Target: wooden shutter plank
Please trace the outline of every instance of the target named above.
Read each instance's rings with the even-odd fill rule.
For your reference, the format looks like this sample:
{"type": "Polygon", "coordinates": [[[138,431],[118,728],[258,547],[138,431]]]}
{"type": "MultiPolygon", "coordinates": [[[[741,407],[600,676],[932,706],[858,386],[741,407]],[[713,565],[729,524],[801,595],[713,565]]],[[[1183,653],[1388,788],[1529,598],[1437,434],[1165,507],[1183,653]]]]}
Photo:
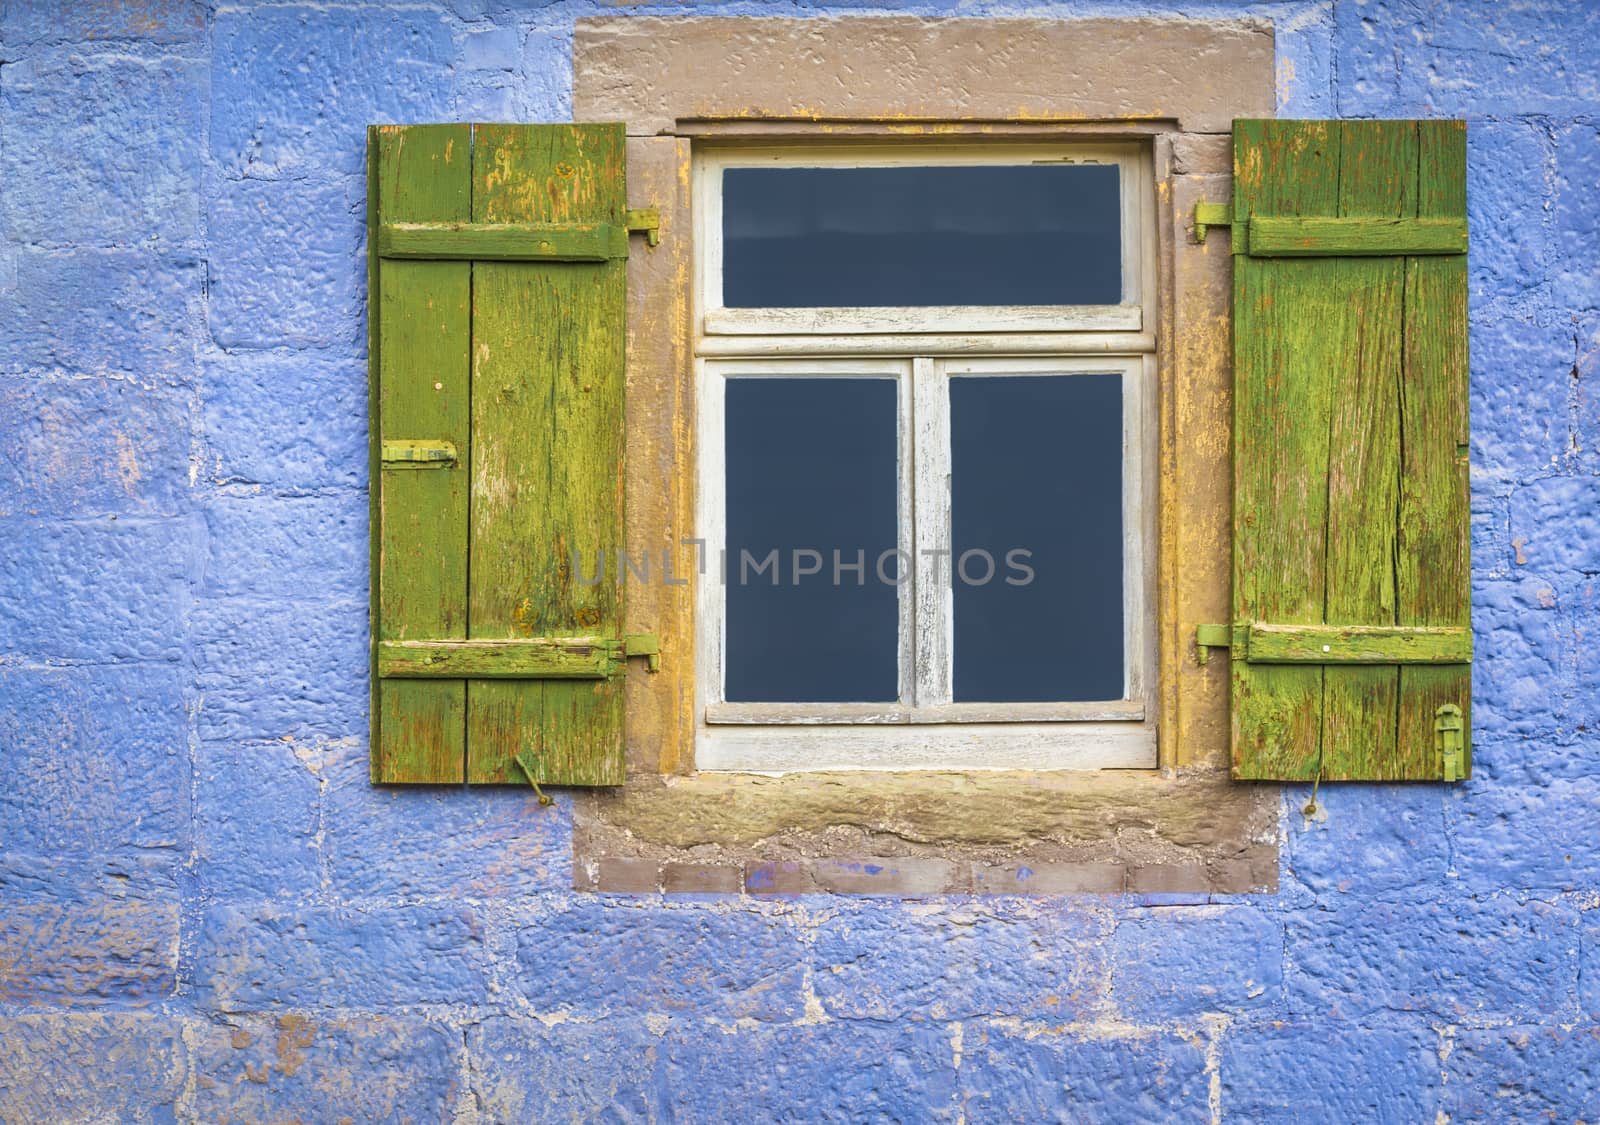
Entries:
{"type": "MultiPolygon", "coordinates": [[[[370,284],[374,369],[373,465],[374,587],[373,642],[466,637],[468,479],[461,468],[427,472],[384,471],[380,450],[383,439],[446,441],[464,457],[469,447],[468,370],[470,266],[460,262],[378,262],[374,254],[370,284]]],[[[471,133],[468,126],[375,127],[369,137],[372,193],[369,234],[385,221],[455,221],[469,218],[471,133]]],[[[382,783],[462,782],[464,769],[465,685],[458,681],[390,681],[378,677],[374,666],[372,779],[382,783]]]]}
{"type": "MultiPolygon", "coordinates": [[[[473,265],[473,386],[472,547],[469,588],[471,637],[481,639],[587,634],[621,638],[621,585],[616,556],[622,542],[621,465],[625,285],[622,260],[591,263],[478,262],[473,265]],[[576,550],[587,578],[593,577],[602,549],[608,561],[602,581],[586,586],[568,563],[576,550]]],[[[622,686],[620,677],[599,681],[472,681],[468,689],[468,781],[522,782],[518,756],[535,766],[540,783],[598,785],[622,782],[622,686]]],[[[625,221],[624,132],[621,126],[479,126],[474,144],[472,221],[490,223],[611,223],[625,221]]]]}
{"type": "MultiPolygon", "coordinates": [[[[1234,621],[1291,624],[1322,624],[1326,581],[1325,551],[1331,402],[1328,384],[1319,373],[1343,360],[1347,312],[1332,301],[1321,263],[1234,257],[1235,314],[1235,458],[1234,621]]],[[[1256,665],[1233,661],[1233,764],[1235,777],[1314,778],[1320,753],[1323,670],[1320,666],[1256,665]]],[[[1234,214],[1335,214],[1338,188],[1338,135],[1324,122],[1236,122],[1234,214]]]]}
{"type": "MultiPolygon", "coordinates": [[[[1406,336],[1401,418],[1402,465],[1397,563],[1397,620],[1399,624],[1470,627],[1470,541],[1468,440],[1467,267],[1465,258],[1410,258],[1406,264],[1406,336]]],[[[1406,666],[1400,670],[1399,736],[1402,743],[1432,746],[1436,708],[1449,702],[1461,707],[1464,718],[1464,776],[1471,775],[1470,666],[1406,666]]],[[[1465,218],[1466,126],[1460,121],[1419,121],[1418,214],[1423,217],[1465,218]]],[[[1407,755],[1405,778],[1440,778],[1440,764],[1431,756],[1407,755]]]]}
{"type": "Polygon", "coordinates": [[[1459,122],[1372,122],[1239,121],[1235,123],[1235,233],[1248,222],[1249,246],[1235,245],[1235,548],[1234,773],[1241,778],[1356,780],[1432,779],[1443,776],[1434,738],[1436,711],[1447,703],[1467,710],[1470,700],[1470,578],[1468,562],[1466,261],[1462,254],[1438,254],[1431,243],[1406,256],[1350,253],[1340,234],[1317,255],[1254,258],[1256,229],[1349,232],[1373,223],[1411,231],[1465,229],[1465,144],[1459,122]]]}
{"type": "MultiPolygon", "coordinates": [[[[1394,256],[1309,262],[1305,264],[1325,278],[1346,353],[1318,372],[1332,403],[1328,492],[1326,623],[1373,626],[1395,622],[1395,566],[1400,460],[1398,408],[1401,378],[1405,260],[1394,256]]],[[[1390,776],[1395,772],[1398,667],[1332,665],[1325,667],[1320,772],[1328,780],[1390,776]]],[[[1370,216],[1405,218],[1415,214],[1416,131],[1412,122],[1340,122],[1339,215],[1346,218],[1370,216]]]]}

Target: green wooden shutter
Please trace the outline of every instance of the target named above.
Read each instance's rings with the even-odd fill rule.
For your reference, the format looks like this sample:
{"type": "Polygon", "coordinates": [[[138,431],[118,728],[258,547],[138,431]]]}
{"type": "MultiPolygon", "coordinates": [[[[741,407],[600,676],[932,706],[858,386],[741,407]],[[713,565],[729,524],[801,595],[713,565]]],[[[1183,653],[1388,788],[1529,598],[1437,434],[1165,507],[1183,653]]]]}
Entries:
{"type": "Polygon", "coordinates": [[[1232,765],[1237,779],[1456,780],[1470,770],[1470,669],[1465,129],[1460,121],[1341,121],[1237,120],[1234,129],[1234,536],[1232,658],[1232,765]]]}
{"type": "Polygon", "coordinates": [[[617,556],[622,544],[622,447],[626,226],[624,130],[620,124],[379,126],[369,130],[370,366],[372,405],[373,646],[372,777],[375,782],[618,784],[623,780],[622,595],[617,556]]]}

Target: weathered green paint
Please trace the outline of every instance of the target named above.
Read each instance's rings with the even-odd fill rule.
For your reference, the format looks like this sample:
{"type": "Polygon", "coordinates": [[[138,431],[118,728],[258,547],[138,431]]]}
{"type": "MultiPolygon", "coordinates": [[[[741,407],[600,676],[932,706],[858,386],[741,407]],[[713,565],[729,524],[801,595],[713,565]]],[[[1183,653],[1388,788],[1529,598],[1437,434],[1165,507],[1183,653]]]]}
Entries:
{"type": "MultiPolygon", "coordinates": [[[[1465,224],[1464,200],[1429,182],[1431,165],[1462,194],[1465,138],[1459,123],[1274,121],[1235,122],[1235,237],[1246,222],[1251,255],[1235,257],[1235,480],[1234,621],[1265,623],[1250,630],[1246,659],[1233,660],[1233,765],[1235,777],[1267,779],[1425,779],[1441,777],[1432,728],[1434,712],[1443,701],[1466,706],[1469,683],[1462,664],[1400,669],[1400,656],[1433,645],[1370,634],[1338,655],[1326,634],[1330,652],[1314,663],[1263,663],[1259,653],[1298,654],[1310,633],[1280,627],[1437,627],[1468,630],[1466,587],[1447,572],[1439,579],[1445,593],[1421,591],[1430,581],[1418,552],[1464,560],[1467,536],[1465,475],[1455,453],[1465,436],[1465,258],[1335,250],[1319,257],[1255,257],[1257,231],[1311,230],[1337,242],[1329,230],[1420,229],[1386,222],[1424,218],[1465,224]],[[1306,226],[1307,220],[1361,220],[1338,228],[1306,226]],[[1418,271],[1438,282],[1432,289],[1411,284],[1418,271]],[[1352,661],[1393,652],[1394,662],[1352,661]]],[[[1465,658],[1459,642],[1440,642],[1449,656],[1465,658]]]]}
{"type": "Polygon", "coordinates": [[[1442,779],[1450,783],[1464,777],[1464,731],[1465,725],[1460,707],[1454,704],[1444,704],[1437,709],[1435,720],[1436,747],[1442,779]]]}
{"type": "MultiPolygon", "coordinates": [[[[470,636],[475,640],[587,635],[622,639],[622,585],[614,560],[622,542],[622,434],[625,326],[625,265],[620,259],[595,263],[479,262],[473,265],[473,304],[470,636]],[[585,585],[570,565],[575,555],[589,579],[603,553],[613,561],[597,584],[585,585]]],[[[520,753],[534,768],[534,780],[551,784],[618,785],[623,779],[623,694],[621,678],[592,681],[475,681],[468,688],[468,781],[518,782],[512,763],[520,753]]],[[[619,125],[477,126],[474,140],[472,223],[603,224],[625,228],[624,129],[619,125]]]]}
{"type": "Polygon", "coordinates": [[[379,229],[379,253],[382,258],[433,260],[457,259],[480,261],[544,261],[599,262],[628,256],[628,227],[606,223],[566,224],[520,223],[388,223],[379,229]]]}
{"type": "Polygon", "coordinates": [[[1248,254],[1258,257],[1301,257],[1439,255],[1465,254],[1467,249],[1467,227],[1465,219],[1407,219],[1384,217],[1341,218],[1257,217],[1248,222],[1248,254]]]}
{"type": "Polygon", "coordinates": [[[1253,663],[1383,664],[1463,664],[1471,662],[1472,642],[1470,629],[1403,626],[1283,626],[1255,623],[1246,628],[1245,659],[1253,663]]]}
{"type": "Polygon", "coordinates": [[[1209,663],[1210,649],[1214,647],[1230,647],[1232,642],[1232,630],[1230,626],[1222,624],[1199,624],[1196,628],[1197,662],[1203,666],[1209,663]]]}
{"type": "Polygon", "coordinates": [[[658,246],[660,242],[660,212],[658,207],[652,207],[628,209],[624,214],[627,232],[645,235],[648,247],[658,246]]]}
{"type": "Polygon", "coordinates": [[[1231,221],[1231,208],[1229,204],[1203,202],[1195,204],[1193,222],[1196,242],[1204,244],[1208,227],[1229,225],[1231,221]]]}
{"type": "Polygon", "coordinates": [[[381,445],[381,459],[384,469],[415,469],[448,468],[459,462],[458,453],[453,443],[446,441],[416,440],[382,440],[381,445]]]}
{"type": "Polygon", "coordinates": [[[575,637],[491,641],[385,642],[378,645],[378,675],[391,678],[546,679],[602,679],[621,671],[622,646],[618,641],[592,637],[575,637]]]}
{"type": "Polygon", "coordinates": [[[567,564],[575,550],[591,574],[602,550],[613,558],[622,543],[622,422],[626,225],[622,126],[461,126],[377,127],[370,132],[369,268],[371,272],[374,515],[373,648],[374,686],[373,779],[382,782],[515,782],[514,755],[533,765],[534,780],[557,784],[617,784],[622,780],[622,587],[614,564],[598,584],[583,585],[567,564]],[[382,472],[424,466],[434,472],[382,472]]]}
{"type": "MultiPolygon", "coordinates": [[[[369,131],[369,275],[373,568],[371,633],[375,650],[384,641],[463,639],[467,636],[468,479],[463,467],[433,472],[381,473],[383,441],[425,440],[449,442],[463,458],[470,456],[469,371],[471,265],[462,261],[385,261],[376,254],[378,226],[392,221],[463,221],[470,218],[471,127],[464,125],[374,128],[369,131]]],[[[466,686],[462,681],[392,681],[373,675],[371,775],[376,783],[461,782],[464,770],[466,686]]]]}

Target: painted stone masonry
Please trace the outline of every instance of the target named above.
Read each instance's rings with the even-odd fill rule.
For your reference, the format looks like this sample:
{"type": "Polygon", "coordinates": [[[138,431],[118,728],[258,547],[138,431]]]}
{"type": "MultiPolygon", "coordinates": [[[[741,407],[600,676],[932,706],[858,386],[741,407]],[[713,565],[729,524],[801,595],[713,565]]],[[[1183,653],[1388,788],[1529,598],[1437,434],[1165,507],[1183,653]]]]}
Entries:
{"type": "MultiPolygon", "coordinates": [[[[1599,671],[1591,635],[1600,625],[1600,399],[1600,4],[1316,2],[630,5],[458,0],[406,4],[7,1],[0,15],[0,763],[0,1121],[1040,1120],[1107,1121],[1575,1121],[1600,1117],[1599,671]],[[693,853],[603,875],[573,861],[604,826],[567,791],[542,809],[530,791],[373,788],[368,779],[365,126],[379,122],[571,120],[573,48],[578,20],[636,14],[844,18],[873,15],[1241,21],[1271,34],[1279,117],[1459,117],[1468,120],[1474,604],[1473,779],[1460,785],[1324,785],[1308,817],[1309,786],[1255,787],[1237,804],[1278,854],[1258,893],[1207,893],[1176,876],[1135,884],[1116,860],[1066,856],[1058,894],[967,894],[841,866],[831,887],[728,879],[693,853]]],[[[1154,847],[1172,824],[1128,813],[1117,834],[1129,856],[1154,847]]],[[[1197,140],[1175,159],[1214,168],[1220,141],[1197,140]]]]}

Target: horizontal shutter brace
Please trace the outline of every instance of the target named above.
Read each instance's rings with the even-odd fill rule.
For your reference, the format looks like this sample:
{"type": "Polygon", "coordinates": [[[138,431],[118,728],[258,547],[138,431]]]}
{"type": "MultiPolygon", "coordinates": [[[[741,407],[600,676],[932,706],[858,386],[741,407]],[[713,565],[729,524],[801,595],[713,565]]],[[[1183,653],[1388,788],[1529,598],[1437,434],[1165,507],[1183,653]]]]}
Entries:
{"type": "Polygon", "coordinates": [[[383,259],[578,262],[602,262],[628,258],[628,235],[634,233],[644,234],[650,247],[659,245],[659,208],[652,207],[626,210],[624,223],[562,223],[390,222],[378,226],[378,256],[383,259]]]}
{"type": "Polygon", "coordinates": [[[1209,227],[1231,226],[1232,253],[1265,258],[1425,256],[1466,254],[1468,225],[1465,219],[1437,218],[1257,216],[1236,220],[1229,204],[1200,202],[1195,205],[1193,221],[1196,242],[1204,244],[1209,227]]]}
{"type": "Polygon", "coordinates": [[[580,680],[607,679],[623,671],[628,657],[645,657],[650,673],[660,670],[660,643],[654,634],[631,634],[622,639],[588,636],[492,640],[420,640],[380,641],[377,646],[378,676],[387,679],[537,679],[580,680]]]}
{"type": "Polygon", "coordinates": [[[1469,664],[1472,659],[1471,629],[1455,627],[1399,626],[1291,625],[1252,623],[1241,625],[1202,624],[1196,627],[1197,661],[1203,665],[1209,662],[1209,649],[1216,647],[1228,648],[1232,658],[1255,664],[1469,664]]]}

